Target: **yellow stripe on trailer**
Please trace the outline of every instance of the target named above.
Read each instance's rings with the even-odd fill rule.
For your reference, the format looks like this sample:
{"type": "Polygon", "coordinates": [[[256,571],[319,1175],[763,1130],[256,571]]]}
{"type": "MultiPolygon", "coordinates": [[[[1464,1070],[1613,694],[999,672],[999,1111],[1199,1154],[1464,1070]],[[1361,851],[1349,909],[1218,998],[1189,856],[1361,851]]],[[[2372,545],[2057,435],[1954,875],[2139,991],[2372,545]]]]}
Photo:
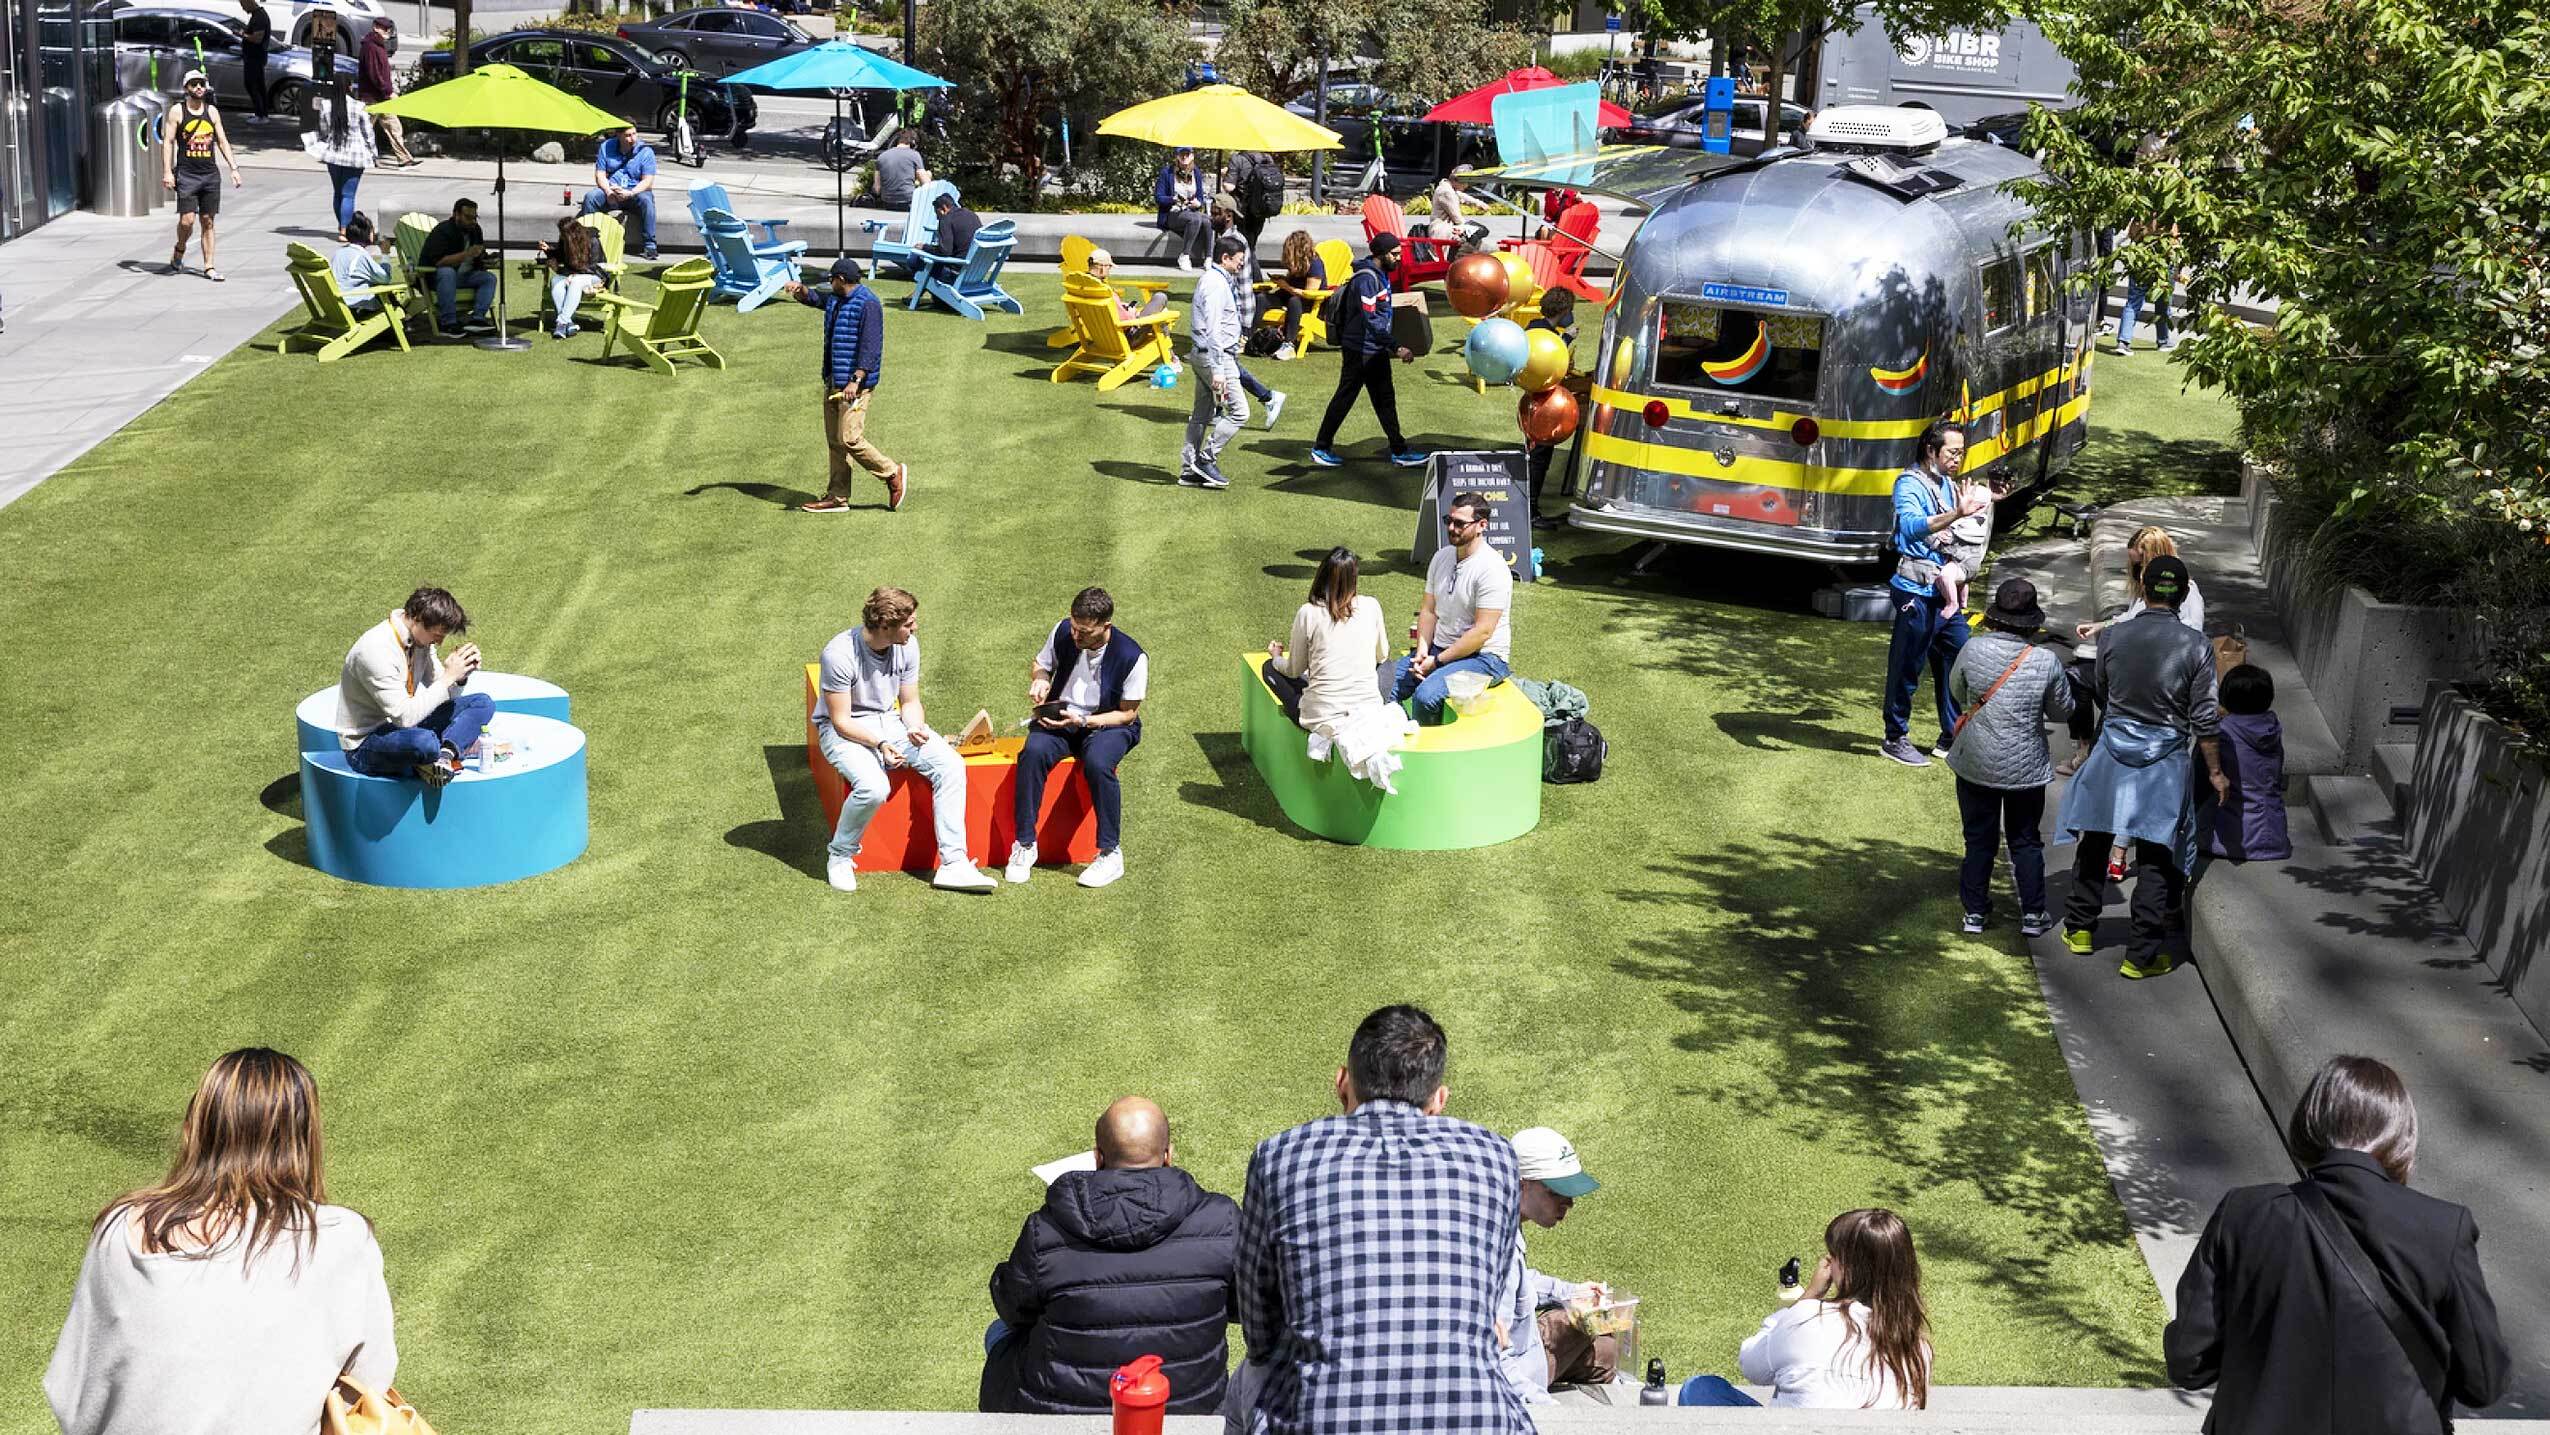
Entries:
{"type": "Polygon", "coordinates": [[[1888,496],[1900,469],[1836,468],[1738,454],[1732,464],[1722,464],[1708,451],[1624,439],[1598,432],[1588,433],[1586,451],[1589,458],[1650,471],[1802,492],[1821,492],[1860,496],[1888,496]]]}
{"type": "MultiPolygon", "coordinates": [[[[1662,401],[1673,417],[1702,422],[1717,423],[1786,433],[1798,419],[1811,416],[1804,414],[1776,414],[1766,419],[1699,411],[1687,400],[1666,396],[1644,396],[1596,384],[1591,391],[1594,401],[1632,413],[1643,409],[1649,402],[1662,401]]],[[[1851,439],[1917,439],[1929,421],[1923,419],[1868,421],[1816,418],[1823,437],[1851,439]]]]}

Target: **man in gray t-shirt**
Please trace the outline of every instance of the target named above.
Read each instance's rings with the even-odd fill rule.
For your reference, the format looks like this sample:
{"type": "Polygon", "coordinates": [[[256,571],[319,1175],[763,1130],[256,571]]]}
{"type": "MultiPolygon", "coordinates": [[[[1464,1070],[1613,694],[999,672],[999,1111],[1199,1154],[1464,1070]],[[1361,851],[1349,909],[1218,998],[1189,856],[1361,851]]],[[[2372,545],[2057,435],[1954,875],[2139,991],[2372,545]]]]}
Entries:
{"type": "Polygon", "coordinates": [[[855,862],[865,830],[889,794],[892,770],[907,767],[931,785],[938,858],[934,887],[975,892],[995,890],[998,882],[978,869],[967,852],[966,766],[949,744],[926,725],[918,687],[917,602],[906,591],[886,585],[873,590],[864,603],[861,626],[840,633],[824,646],[819,665],[818,694],[809,716],[819,748],[849,785],[828,850],[827,877],[835,890],[856,890],[855,862]]]}
{"type": "Polygon", "coordinates": [[[1448,541],[1432,556],[1418,621],[1416,654],[1398,661],[1392,698],[1403,703],[1413,697],[1415,716],[1423,724],[1441,723],[1448,694],[1447,677],[1454,672],[1476,671],[1499,683],[1510,676],[1510,612],[1513,590],[1512,570],[1485,538],[1491,501],[1475,491],[1458,494],[1443,517],[1448,541]]]}
{"type": "Polygon", "coordinates": [[[932,178],[914,144],[914,132],[908,128],[898,131],[893,144],[882,152],[873,163],[874,180],[879,206],[889,210],[908,210],[915,189],[932,178]]]}

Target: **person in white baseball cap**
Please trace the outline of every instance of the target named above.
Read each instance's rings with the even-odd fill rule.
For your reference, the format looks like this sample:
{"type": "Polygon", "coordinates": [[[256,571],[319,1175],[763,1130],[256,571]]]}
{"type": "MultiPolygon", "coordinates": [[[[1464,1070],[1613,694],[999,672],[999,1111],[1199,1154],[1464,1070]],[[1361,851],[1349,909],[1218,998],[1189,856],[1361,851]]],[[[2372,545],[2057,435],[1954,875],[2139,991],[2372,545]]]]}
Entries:
{"type": "MultiPolygon", "coordinates": [[[[1613,1337],[1587,1338],[1567,1307],[1603,1298],[1603,1284],[1562,1281],[1529,1268],[1520,1228],[1499,1303],[1502,1362],[1509,1381],[1527,1404],[1553,1404],[1552,1386],[1609,1384],[1617,1368],[1617,1342],[1613,1337]]],[[[1511,1137],[1519,1161],[1521,1220],[1550,1229],[1563,1220],[1576,1200],[1598,1189],[1569,1140],[1553,1129],[1535,1126],[1511,1137]]]]}

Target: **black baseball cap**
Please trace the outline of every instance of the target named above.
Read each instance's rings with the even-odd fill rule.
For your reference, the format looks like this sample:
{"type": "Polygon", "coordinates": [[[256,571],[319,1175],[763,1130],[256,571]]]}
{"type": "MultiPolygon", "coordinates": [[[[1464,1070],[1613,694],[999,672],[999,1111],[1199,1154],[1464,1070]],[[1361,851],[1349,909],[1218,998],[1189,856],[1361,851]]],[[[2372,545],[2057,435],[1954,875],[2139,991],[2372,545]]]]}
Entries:
{"type": "Polygon", "coordinates": [[[830,267],[829,274],[833,277],[843,279],[854,284],[862,282],[864,278],[864,271],[855,259],[845,256],[836,259],[830,267]]]}
{"type": "Polygon", "coordinates": [[[2176,555],[2162,555],[2145,564],[2142,571],[2142,585],[2147,596],[2174,607],[2184,600],[2192,585],[2190,574],[2184,562],[2176,555]]]}
{"type": "Polygon", "coordinates": [[[1373,236],[1369,244],[1369,253],[1377,258],[1396,251],[1401,247],[1401,240],[1397,235],[1386,232],[1373,236]]]}

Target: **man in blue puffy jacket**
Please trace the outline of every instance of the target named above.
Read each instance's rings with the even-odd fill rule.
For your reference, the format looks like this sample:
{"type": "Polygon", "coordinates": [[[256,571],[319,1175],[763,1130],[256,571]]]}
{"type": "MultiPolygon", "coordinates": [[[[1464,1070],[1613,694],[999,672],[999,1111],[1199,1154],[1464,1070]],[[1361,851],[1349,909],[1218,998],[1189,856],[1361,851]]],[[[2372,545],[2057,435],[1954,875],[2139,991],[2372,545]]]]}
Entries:
{"type": "Polygon", "coordinates": [[[1391,361],[1413,362],[1414,352],[1395,343],[1391,276],[1397,267],[1401,242],[1397,236],[1385,233],[1371,239],[1370,258],[1357,264],[1337,300],[1337,322],[1333,327],[1341,353],[1341,376],[1310,453],[1313,462],[1324,467],[1341,467],[1345,460],[1332,449],[1336,434],[1359,394],[1368,390],[1389,447],[1390,462],[1402,466],[1420,466],[1427,456],[1404,441],[1396,408],[1391,361]]]}
{"type": "Polygon", "coordinates": [[[820,367],[825,405],[825,430],[830,456],[830,476],[825,496],[798,509],[805,514],[835,514],[848,511],[855,464],[887,483],[889,509],[898,511],[905,497],[908,467],[888,458],[864,433],[868,401],[882,376],[882,304],[863,283],[864,272],[856,261],[845,256],[833,262],[826,291],[816,292],[793,280],[781,292],[803,304],[824,311],[820,367]]]}

